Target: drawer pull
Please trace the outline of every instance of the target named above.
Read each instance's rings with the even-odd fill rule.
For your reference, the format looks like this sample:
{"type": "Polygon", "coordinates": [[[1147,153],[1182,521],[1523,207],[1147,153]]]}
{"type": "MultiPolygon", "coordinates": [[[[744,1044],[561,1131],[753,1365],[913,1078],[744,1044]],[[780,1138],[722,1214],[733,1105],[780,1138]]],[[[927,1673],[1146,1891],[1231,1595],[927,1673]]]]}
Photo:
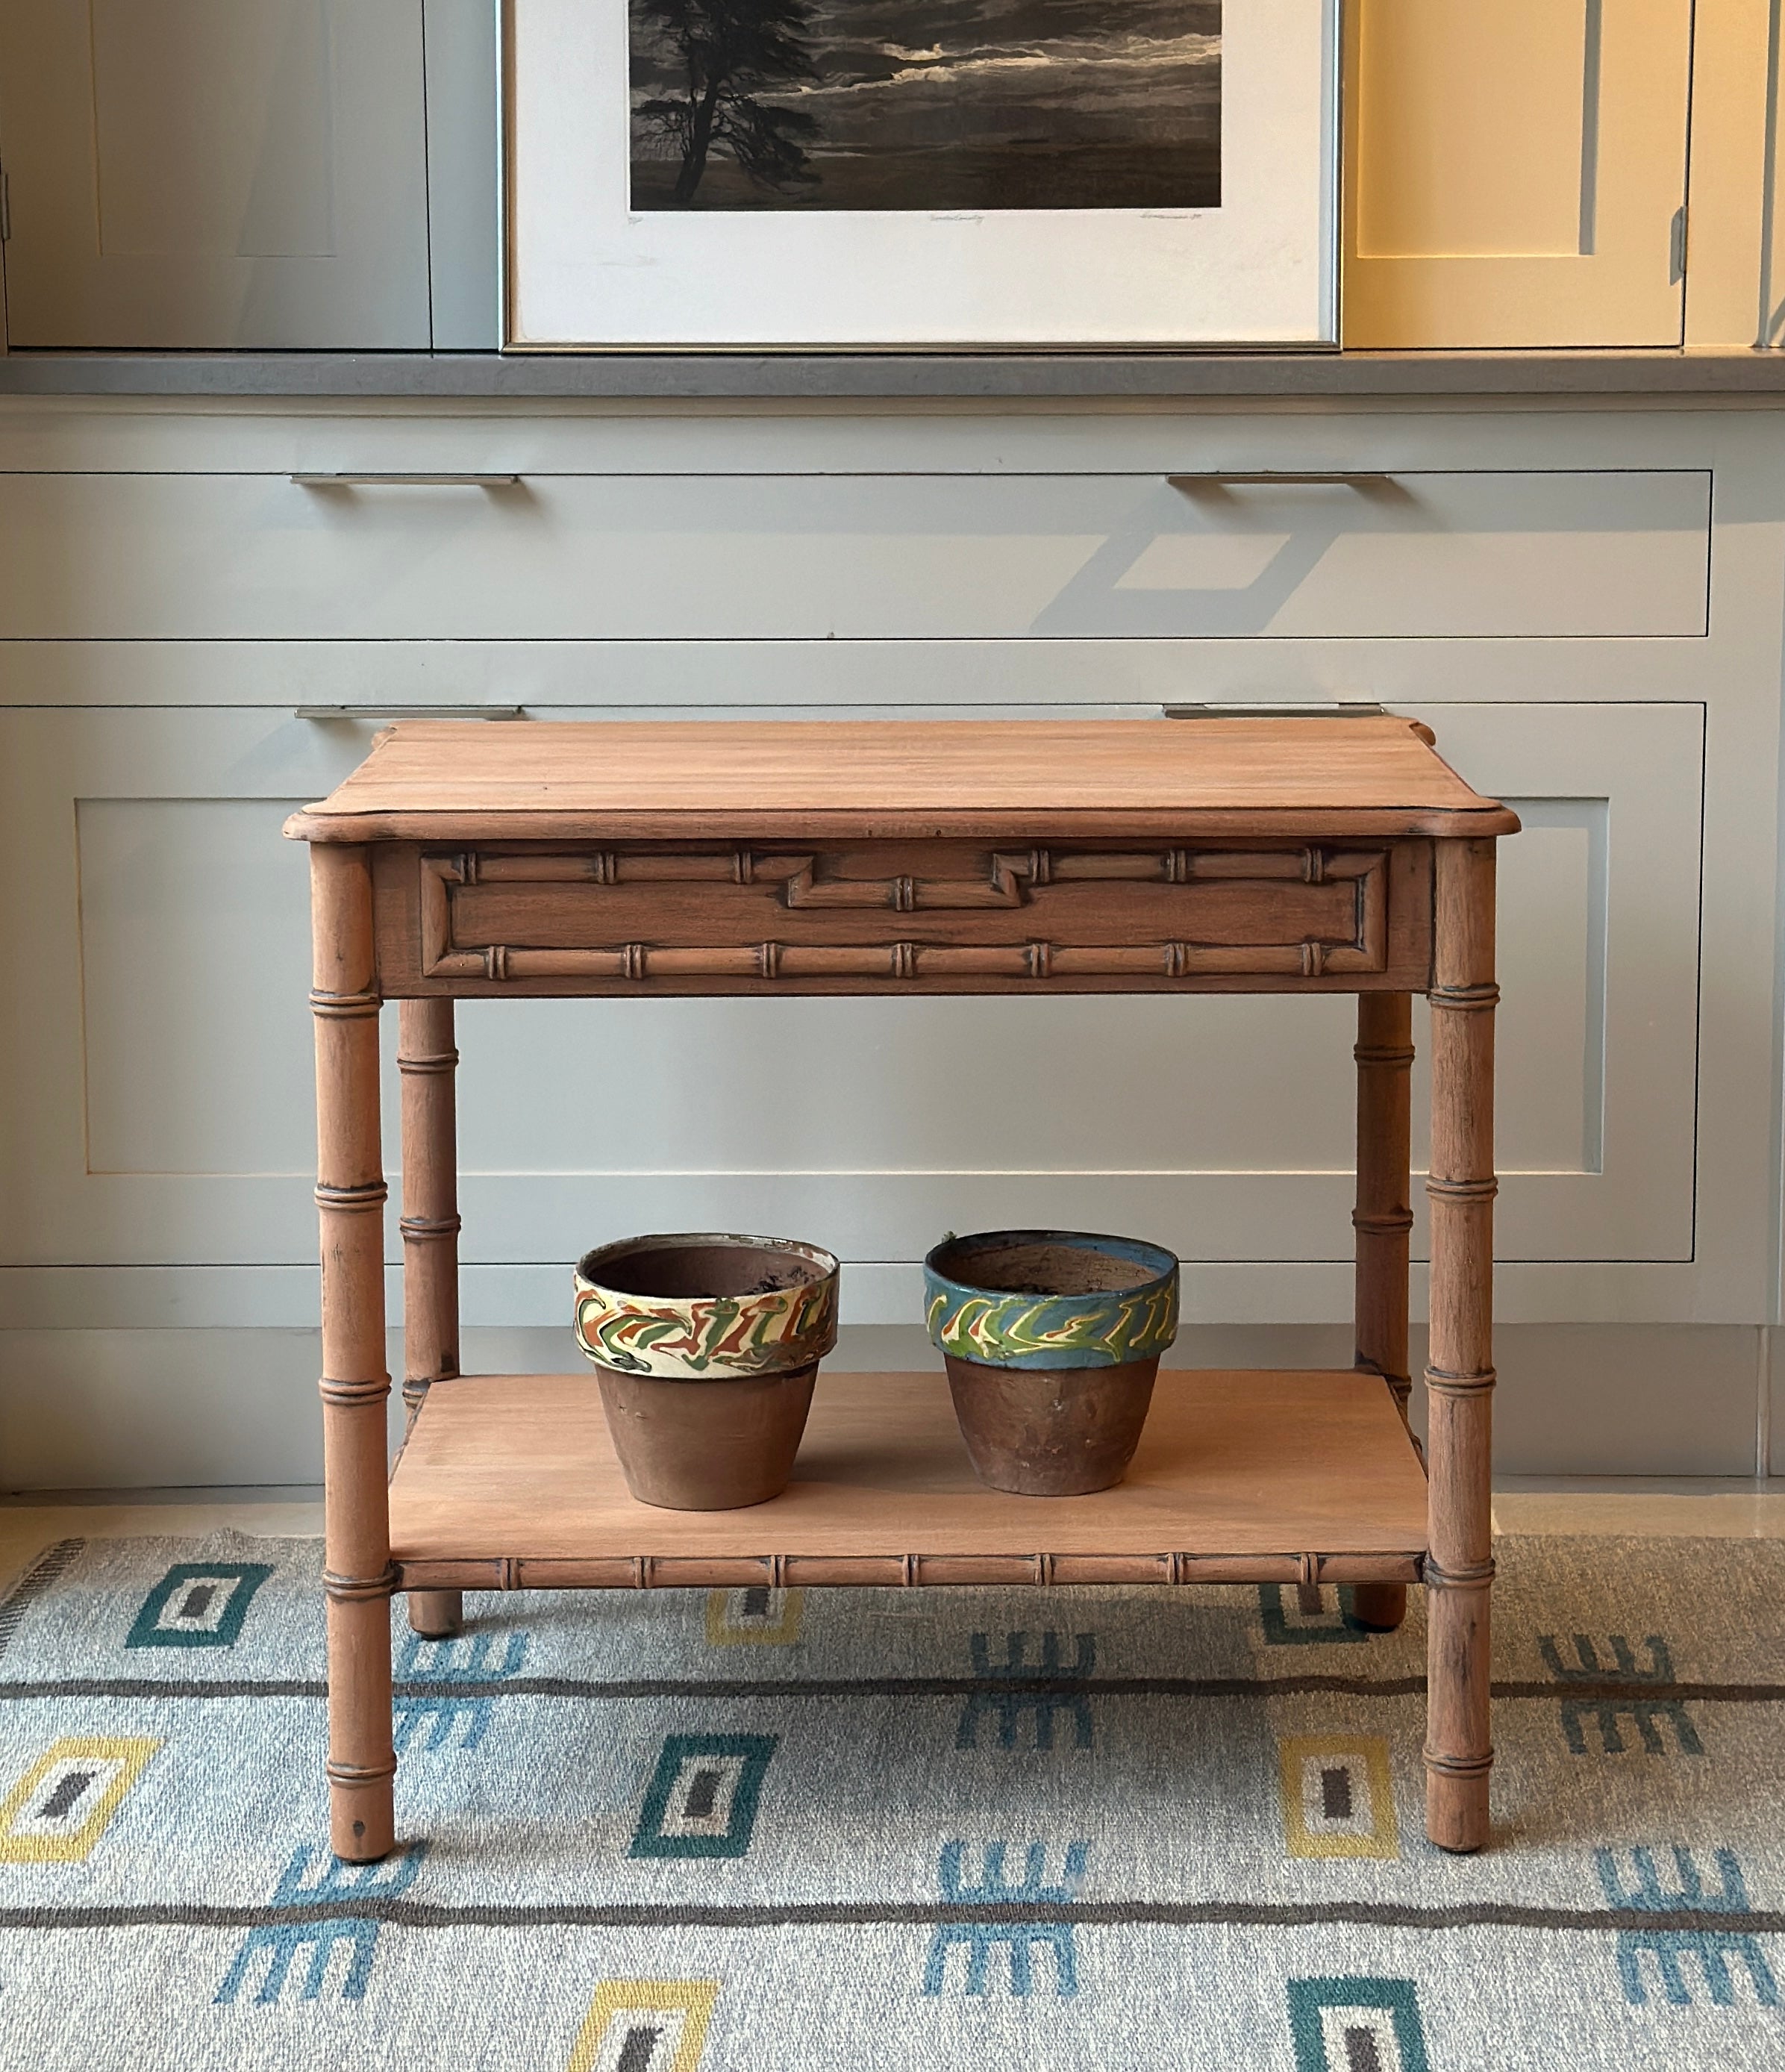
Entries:
{"type": "Polygon", "coordinates": [[[1341,718],[1383,716],[1385,708],[1377,701],[1257,701],[1171,704],[1161,707],[1163,717],[1172,719],[1277,717],[1341,718]]]}
{"type": "Polygon", "coordinates": [[[295,485],[309,488],[330,489],[358,487],[460,487],[493,489],[516,487],[523,480],[519,473],[367,471],[339,471],[335,472],[293,472],[289,479],[295,485]]]}
{"type": "Polygon", "coordinates": [[[805,858],[784,885],[783,902],[789,909],[888,909],[900,912],[1017,907],[1027,903],[1026,881],[1045,874],[1045,864],[1032,855],[993,855],[989,874],[983,880],[960,881],[901,874],[880,879],[825,876],[818,861],[805,858]]]}
{"type": "Polygon", "coordinates": [[[1326,485],[1361,488],[1391,484],[1397,479],[1385,470],[1337,470],[1331,471],[1209,471],[1168,475],[1165,479],[1174,487],[1189,491],[1204,486],[1256,485],[1311,486],[1326,485]]]}
{"type": "Polygon", "coordinates": [[[294,717],[302,721],[318,722],[366,720],[397,720],[425,718],[511,721],[525,718],[525,708],[513,705],[412,705],[371,702],[302,705],[293,708],[294,717]]]}

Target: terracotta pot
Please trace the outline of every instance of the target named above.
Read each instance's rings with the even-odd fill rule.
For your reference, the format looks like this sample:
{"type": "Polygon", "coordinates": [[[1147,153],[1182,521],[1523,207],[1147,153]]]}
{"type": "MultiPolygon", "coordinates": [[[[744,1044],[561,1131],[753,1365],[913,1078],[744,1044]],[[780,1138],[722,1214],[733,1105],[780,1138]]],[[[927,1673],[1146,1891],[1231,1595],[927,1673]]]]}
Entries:
{"type": "Polygon", "coordinates": [[[587,1254],[576,1270],[577,1342],[597,1369],[605,1414],[621,1466],[634,1496],[643,1503],[675,1509],[726,1509],[765,1502],[786,1489],[803,1431],[819,1361],[835,1342],[839,1266],[832,1254],[798,1241],[723,1234],[669,1234],[626,1240],[587,1254]]]}
{"type": "Polygon", "coordinates": [[[671,1380],[601,1370],[599,1383],[607,1425],[630,1490],[643,1503],[679,1510],[723,1510],[761,1503],[782,1493],[789,1482],[807,1417],[818,1369],[816,1363],[792,1372],[702,1380],[671,1380]]]}
{"type": "Polygon", "coordinates": [[[992,1487],[1035,1496],[1088,1494],[1120,1482],[1139,1441],[1161,1354],[1176,1337],[1179,1269],[1175,1255],[1139,1240],[1077,1233],[1016,1230],[944,1240],[925,1259],[926,1320],[932,1340],[944,1354],[958,1419],[976,1473],[992,1487]]]}
{"type": "Polygon", "coordinates": [[[975,1472],[991,1487],[1031,1495],[1087,1494],[1121,1482],[1138,1447],[1159,1361],[1157,1355],[1139,1361],[1106,1367],[1035,1370],[991,1367],[944,1355],[956,1413],[975,1472]]]}

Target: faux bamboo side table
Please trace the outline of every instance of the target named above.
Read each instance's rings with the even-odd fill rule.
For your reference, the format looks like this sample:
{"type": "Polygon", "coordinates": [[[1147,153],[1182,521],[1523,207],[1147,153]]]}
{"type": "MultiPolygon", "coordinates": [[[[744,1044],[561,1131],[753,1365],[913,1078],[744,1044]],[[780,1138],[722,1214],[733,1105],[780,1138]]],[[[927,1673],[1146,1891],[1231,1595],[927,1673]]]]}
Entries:
{"type": "MultiPolygon", "coordinates": [[[[1429,1591],[1428,1832],[1443,1848],[1473,1850],[1488,1838],[1494,844],[1517,820],[1463,783],[1412,722],[1362,716],[1335,720],[757,724],[405,722],[387,731],[339,791],[287,824],[312,849],[322,1244],[332,1844],[349,1861],[376,1860],[394,1846],[389,1597],[404,1590],[417,1630],[452,1631],[463,1589],[1130,1581],[1352,1582],[1367,1623],[1397,1624],[1410,1581],[1429,1591]],[[1095,1497],[1028,1499],[985,1490],[971,1478],[940,1379],[823,1379],[793,1486],[773,1503],[735,1513],[674,1514],[633,1503],[611,1457],[591,1376],[459,1375],[452,1000],[458,997],[1237,992],[1357,994],[1356,1366],[1349,1372],[1162,1375],[1143,1448],[1126,1482],[1095,1497]],[[1429,995],[1432,1023],[1429,1486],[1407,1428],[1410,995],[1429,995]],[[378,1017],[385,997],[400,1001],[407,1442],[388,1487],[378,1017]]],[[[568,1253],[604,1232],[566,1232],[568,1253]]]]}

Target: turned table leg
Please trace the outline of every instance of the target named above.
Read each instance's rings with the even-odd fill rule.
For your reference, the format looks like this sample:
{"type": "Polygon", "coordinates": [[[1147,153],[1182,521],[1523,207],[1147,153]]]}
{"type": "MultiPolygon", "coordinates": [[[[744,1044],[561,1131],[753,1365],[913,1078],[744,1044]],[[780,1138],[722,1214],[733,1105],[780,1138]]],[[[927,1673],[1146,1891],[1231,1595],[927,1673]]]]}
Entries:
{"type": "Polygon", "coordinates": [[[1426,1571],[1428,1618],[1427,1831],[1431,1840],[1448,1850],[1474,1850],[1488,1841],[1490,1764],[1489,1608],[1492,1579],[1491,1456],[1493,1148],[1495,846],[1492,841],[1446,840],[1436,844],[1435,937],[1432,989],[1432,1113],[1429,1391],[1430,1549],[1426,1571]]]}
{"type": "MultiPolygon", "coordinates": [[[[399,1064],[401,1082],[404,1381],[403,1395],[410,1429],[433,1382],[458,1375],[460,1371],[458,1262],[457,1159],[454,1084],[453,1003],[449,998],[406,999],[399,1004],[399,1064]]],[[[462,1595],[458,1590],[412,1591],[406,1598],[409,1622],[415,1632],[442,1638],[458,1630],[462,1618],[462,1595]]]]}
{"type": "Polygon", "coordinates": [[[381,1173],[378,1015],[369,850],[317,843],[311,847],[318,1127],[318,1185],[322,1257],[325,1527],[332,1847],[339,1858],[362,1864],[384,1857],[395,1844],[389,1600],[392,1587],[388,1529],[383,1233],[386,1186],[381,1173]]]}
{"type": "MultiPolygon", "coordinates": [[[[1413,1219],[1408,1200],[1410,1131],[1411,1001],[1405,993],[1360,993],[1358,1004],[1356,1148],[1356,1204],[1355,1212],[1355,1364],[1382,1375],[1405,1421],[1411,1387],[1408,1371],[1410,1235],[1413,1219]]],[[[1407,1595],[1404,1584],[1358,1584],[1352,1591],[1355,1614],[1362,1624],[1383,1631],[1397,1628],[1405,1617],[1407,1595]]]]}

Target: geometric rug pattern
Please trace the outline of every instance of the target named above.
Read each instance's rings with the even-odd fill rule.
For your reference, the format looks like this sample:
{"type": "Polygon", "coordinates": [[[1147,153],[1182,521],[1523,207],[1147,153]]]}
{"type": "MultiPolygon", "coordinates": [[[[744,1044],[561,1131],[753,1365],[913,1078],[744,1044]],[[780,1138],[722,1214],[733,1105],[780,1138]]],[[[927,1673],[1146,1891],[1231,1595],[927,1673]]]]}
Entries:
{"type": "Polygon", "coordinates": [[[326,1850],[320,1543],[217,1536],[204,1540],[68,1540],[47,1551],[0,1607],[0,2066],[46,2072],[832,2072],[832,2068],[1204,2068],[1214,2072],[1685,2072],[1785,2067],[1785,1543],[1540,1537],[1498,1543],[1493,1848],[1471,1859],[1434,1851],[1422,1831],[1423,1605],[1416,1589],[1401,1633],[1364,1632],[1344,1591],[1282,1588],[665,1591],[468,1595],[466,1631],[440,1643],[413,1637],[396,1607],[399,1851],[375,1867],[341,1866],[326,1850]]]}

